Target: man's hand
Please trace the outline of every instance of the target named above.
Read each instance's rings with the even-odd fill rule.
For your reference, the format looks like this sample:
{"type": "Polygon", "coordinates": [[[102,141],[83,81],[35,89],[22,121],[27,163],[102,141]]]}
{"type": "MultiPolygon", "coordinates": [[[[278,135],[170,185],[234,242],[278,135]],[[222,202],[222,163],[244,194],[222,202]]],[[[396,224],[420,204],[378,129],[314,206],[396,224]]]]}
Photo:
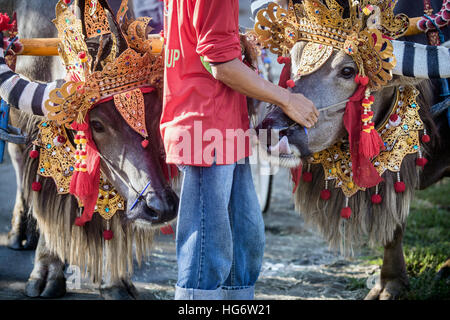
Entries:
{"type": "Polygon", "coordinates": [[[216,65],[211,65],[213,75],[217,80],[221,81],[231,88],[247,96],[279,106],[292,120],[308,128],[312,127],[318,120],[319,113],[311,101],[301,94],[295,94],[264,79],[254,72],[238,59],[235,59],[228,62],[216,65]]]}
{"type": "Polygon", "coordinates": [[[301,94],[297,94],[289,93],[288,100],[287,104],[281,107],[284,113],[288,116],[294,121],[305,127],[310,128],[318,121],[319,113],[315,106],[311,101],[301,94]]]}

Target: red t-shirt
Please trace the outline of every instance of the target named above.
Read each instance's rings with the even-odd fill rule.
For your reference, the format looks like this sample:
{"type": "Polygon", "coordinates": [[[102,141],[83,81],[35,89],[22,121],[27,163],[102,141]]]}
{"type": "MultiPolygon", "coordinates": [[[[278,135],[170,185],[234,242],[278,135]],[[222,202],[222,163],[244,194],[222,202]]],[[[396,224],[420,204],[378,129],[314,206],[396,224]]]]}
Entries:
{"type": "Polygon", "coordinates": [[[242,58],[239,34],[239,0],[165,0],[165,59],[164,98],[161,122],[161,132],[166,150],[168,163],[201,166],[210,166],[214,161],[218,164],[230,164],[250,155],[248,134],[249,122],[245,97],[214,78],[201,62],[219,63],[242,58]]]}

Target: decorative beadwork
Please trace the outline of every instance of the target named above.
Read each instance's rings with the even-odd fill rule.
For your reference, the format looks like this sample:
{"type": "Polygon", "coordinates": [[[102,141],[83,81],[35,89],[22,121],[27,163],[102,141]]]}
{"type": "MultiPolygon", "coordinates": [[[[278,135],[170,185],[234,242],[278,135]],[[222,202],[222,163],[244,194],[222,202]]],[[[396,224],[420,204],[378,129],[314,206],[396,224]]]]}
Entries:
{"type": "MultiPolygon", "coordinates": [[[[393,106],[397,106],[399,101],[403,101],[402,107],[396,108],[392,108],[391,113],[387,116],[385,121],[378,126],[377,130],[380,134],[382,139],[385,143],[386,149],[372,160],[373,165],[381,176],[387,170],[393,172],[400,172],[401,164],[406,155],[418,153],[420,149],[419,131],[424,129],[423,123],[419,115],[420,108],[416,101],[419,92],[412,86],[408,86],[397,90],[396,99],[393,106]],[[391,115],[396,113],[402,120],[402,125],[398,126],[390,126],[388,122],[391,115]],[[404,124],[409,128],[404,130],[404,124]]],[[[351,197],[360,190],[364,191],[366,189],[356,185],[352,179],[352,166],[348,142],[340,142],[325,150],[314,154],[310,159],[310,163],[315,164],[321,164],[324,170],[325,180],[335,180],[335,187],[340,188],[346,197],[351,197]]]]}
{"type": "MultiPolygon", "coordinates": [[[[38,138],[32,143],[36,146],[41,148],[38,169],[38,175],[48,178],[52,178],[55,183],[58,194],[69,194],[70,182],[75,169],[76,160],[75,158],[76,150],[70,141],[65,127],[58,124],[54,121],[43,121],[38,125],[39,131],[38,138]],[[59,137],[64,137],[64,143],[54,146],[53,141],[59,137]]],[[[125,202],[123,198],[112,186],[107,180],[103,173],[101,173],[99,189],[99,197],[95,211],[99,213],[104,219],[110,219],[119,210],[124,210],[125,206],[125,202]]]]}

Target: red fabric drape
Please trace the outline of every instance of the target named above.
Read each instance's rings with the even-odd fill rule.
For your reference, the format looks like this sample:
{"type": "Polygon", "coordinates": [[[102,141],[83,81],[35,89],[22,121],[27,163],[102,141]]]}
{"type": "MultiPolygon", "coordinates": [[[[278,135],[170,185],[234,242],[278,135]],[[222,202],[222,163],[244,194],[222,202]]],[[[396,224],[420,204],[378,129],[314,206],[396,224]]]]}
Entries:
{"type": "Polygon", "coordinates": [[[345,127],[348,133],[349,137],[351,159],[352,163],[353,179],[358,186],[366,188],[372,187],[378,184],[383,180],[378,173],[372,164],[370,159],[365,156],[359,151],[362,126],[361,116],[363,112],[363,108],[361,102],[365,94],[366,86],[360,85],[359,86],[356,91],[347,104],[343,119],[345,127]]]}

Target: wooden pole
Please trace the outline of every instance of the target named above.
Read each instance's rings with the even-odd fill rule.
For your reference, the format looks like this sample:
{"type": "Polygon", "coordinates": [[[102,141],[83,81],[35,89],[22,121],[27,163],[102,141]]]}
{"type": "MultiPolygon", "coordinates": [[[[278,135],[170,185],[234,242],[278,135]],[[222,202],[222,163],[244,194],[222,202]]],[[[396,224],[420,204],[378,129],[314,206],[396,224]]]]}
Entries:
{"type": "MultiPolygon", "coordinates": [[[[23,47],[23,51],[18,55],[31,56],[58,56],[58,45],[60,42],[60,38],[34,38],[32,39],[21,39],[19,40],[23,47]]],[[[152,54],[158,54],[161,52],[163,43],[161,38],[157,37],[149,37],[152,41],[152,54]]]]}
{"type": "Polygon", "coordinates": [[[411,36],[423,33],[423,31],[418,28],[417,25],[418,21],[421,20],[422,17],[416,17],[408,19],[410,20],[410,25],[404,36],[411,36]]]}

